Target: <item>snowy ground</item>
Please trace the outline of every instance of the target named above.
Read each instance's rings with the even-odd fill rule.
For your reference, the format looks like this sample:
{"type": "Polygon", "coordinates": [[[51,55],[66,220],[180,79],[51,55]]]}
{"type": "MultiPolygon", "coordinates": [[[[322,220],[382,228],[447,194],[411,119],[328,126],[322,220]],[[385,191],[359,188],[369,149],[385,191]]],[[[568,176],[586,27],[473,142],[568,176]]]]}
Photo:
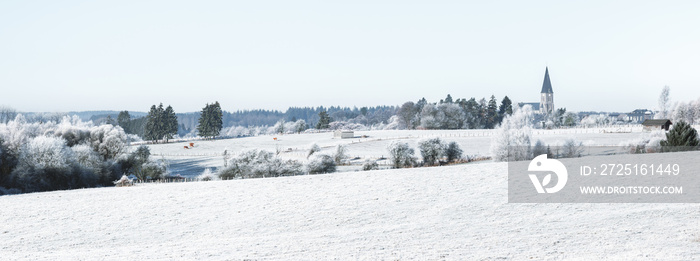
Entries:
{"type": "Polygon", "coordinates": [[[625,260],[653,259],[690,260],[700,258],[700,230],[697,204],[507,204],[507,165],[503,163],[481,163],[446,167],[340,173],[324,175],[225,181],[142,185],[124,188],[104,188],[17,195],[0,197],[0,255],[3,260],[140,260],[147,259],[166,260],[179,259],[232,260],[248,259],[301,260],[355,259],[366,260],[437,260],[524,259],[625,260]]]}
{"type": "MultiPolygon", "coordinates": [[[[270,151],[281,151],[282,158],[306,161],[307,152],[313,143],[318,144],[322,149],[321,153],[332,154],[336,145],[342,144],[347,146],[347,154],[352,158],[359,158],[355,163],[360,164],[366,159],[375,160],[382,157],[388,157],[387,147],[394,141],[399,140],[407,142],[413,147],[417,149],[417,143],[420,139],[432,137],[439,137],[445,141],[454,141],[458,142],[466,155],[489,156],[489,151],[493,130],[405,130],[385,131],[361,131],[355,132],[356,139],[335,139],[331,133],[268,135],[253,137],[207,141],[193,141],[196,147],[189,149],[184,148],[189,142],[149,145],[154,159],[164,159],[169,162],[172,173],[188,177],[198,176],[206,168],[216,169],[224,166],[223,152],[234,155],[248,149],[262,149],[270,151]]],[[[533,140],[541,139],[548,145],[554,146],[559,145],[568,138],[573,138],[588,145],[618,145],[624,141],[636,139],[641,135],[641,127],[611,127],[605,128],[546,130],[533,130],[533,140]]],[[[348,166],[348,170],[354,169],[348,166]]]]}

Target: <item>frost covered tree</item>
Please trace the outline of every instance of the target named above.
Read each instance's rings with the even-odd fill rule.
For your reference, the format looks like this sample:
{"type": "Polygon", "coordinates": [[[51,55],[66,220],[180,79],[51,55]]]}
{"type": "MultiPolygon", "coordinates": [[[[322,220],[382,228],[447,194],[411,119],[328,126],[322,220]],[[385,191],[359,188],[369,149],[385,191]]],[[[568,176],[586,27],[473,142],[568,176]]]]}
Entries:
{"type": "Polygon", "coordinates": [[[315,143],[313,143],[310,147],[310,148],[307,154],[307,158],[308,158],[313,155],[313,154],[321,151],[321,149],[319,145],[315,143]]]}
{"type": "Polygon", "coordinates": [[[423,108],[420,114],[421,121],[420,122],[420,126],[425,129],[439,129],[444,121],[443,116],[445,115],[438,113],[437,105],[431,104],[426,104],[423,108]]]}
{"type": "Polygon", "coordinates": [[[668,86],[664,86],[658,100],[659,112],[656,116],[657,119],[664,119],[668,117],[669,117],[670,97],[670,87],[668,86]]]}
{"type": "Polygon", "coordinates": [[[450,103],[445,103],[438,105],[437,109],[438,109],[437,113],[441,115],[436,118],[443,120],[440,124],[440,129],[460,129],[463,127],[465,116],[464,112],[458,104],[450,103]]]}
{"type": "Polygon", "coordinates": [[[219,105],[218,101],[212,104],[206,104],[201,113],[198,123],[197,127],[198,135],[202,137],[209,138],[213,138],[219,135],[223,126],[223,116],[220,104],[219,105]]]}
{"type": "Polygon", "coordinates": [[[2,106],[0,106],[0,123],[7,123],[10,121],[15,119],[18,114],[16,110],[10,107],[2,106]]]}
{"type": "Polygon", "coordinates": [[[286,131],[285,125],[285,121],[283,120],[279,120],[273,127],[274,134],[275,133],[280,134],[284,134],[286,131]]]}
{"type": "Polygon", "coordinates": [[[301,119],[299,120],[297,120],[294,124],[294,132],[299,133],[303,132],[308,129],[308,126],[305,120],[301,119]]]}
{"type": "Polygon", "coordinates": [[[399,119],[399,123],[402,128],[409,129],[414,129],[417,125],[418,118],[417,115],[418,111],[416,106],[413,102],[409,101],[403,104],[399,109],[397,113],[399,119]]]}
{"type": "Polygon", "coordinates": [[[415,150],[408,145],[408,143],[397,141],[393,141],[388,148],[390,156],[390,160],[393,168],[405,168],[414,166],[416,161],[414,156],[415,150]]]}
{"type": "Polygon", "coordinates": [[[347,153],[347,147],[343,145],[340,144],[336,146],[335,151],[333,154],[333,158],[336,164],[340,165],[341,164],[348,158],[347,153]]]}
{"type": "Polygon", "coordinates": [[[427,139],[421,140],[418,143],[418,147],[420,152],[423,159],[423,163],[428,166],[432,166],[437,164],[439,160],[442,156],[444,154],[445,146],[444,142],[438,138],[431,138],[427,139]]]}
{"type": "Polygon", "coordinates": [[[101,125],[91,129],[90,136],[90,144],[97,153],[102,156],[103,160],[108,160],[115,159],[125,151],[127,138],[125,133],[121,127],[110,125],[101,125]]]}
{"type": "Polygon", "coordinates": [[[17,167],[12,173],[13,179],[16,181],[20,188],[27,192],[42,191],[61,189],[79,188],[81,184],[79,175],[80,171],[75,170],[73,162],[74,155],[63,139],[55,137],[40,136],[32,139],[23,146],[19,158],[19,163],[17,167]]]}
{"type": "Polygon", "coordinates": [[[492,137],[491,144],[491,149],[492,158],[496,161],[513,161],[526,160],[531,158],[531,132],[533,119],[534,115],[531,106],[528,105],[516,110],[513,115],[505,117],[503,121],[492,137]]]}

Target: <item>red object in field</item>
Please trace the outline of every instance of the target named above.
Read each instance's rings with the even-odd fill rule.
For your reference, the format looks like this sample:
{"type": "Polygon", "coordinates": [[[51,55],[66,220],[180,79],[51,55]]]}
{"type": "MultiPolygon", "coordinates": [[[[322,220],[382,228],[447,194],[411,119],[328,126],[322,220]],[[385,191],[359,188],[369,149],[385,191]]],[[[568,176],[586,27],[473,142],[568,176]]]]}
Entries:
{"type": "Polygon", "coordinates": [[[194,143],[189,143],[190,148],[191,147],[194,147],[194,143]]]}
{"type": "Polygon", "coordinates": [[[189,147],[188,146],[184,146],[185,149],[189,149],[189,147]]]}
{"type": "Polygon", "coordinates": [[[277,137],[272,138],[276,141],[277,141],[277,137]]]}

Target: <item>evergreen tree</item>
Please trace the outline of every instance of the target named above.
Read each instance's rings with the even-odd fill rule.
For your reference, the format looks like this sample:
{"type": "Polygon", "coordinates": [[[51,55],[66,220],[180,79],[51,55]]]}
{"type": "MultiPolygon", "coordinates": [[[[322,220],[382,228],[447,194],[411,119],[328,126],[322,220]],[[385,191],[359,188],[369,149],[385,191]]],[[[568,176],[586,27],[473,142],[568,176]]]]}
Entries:
{"type": "Polygon", "coordinates": [[[513,111],[512,106],[512,102],[507,95],[503,99],[499,108],[499,116],[502,120],[506,115],[512,115],[513,111]]]}
{"type": "Polygon", "coordinates": [[[659,142],[665,152],[669,152],[676,151],[680,151],[695,150],[700,144],[697,131],[690,125],[684,121],[678,121],[670,131],[666,135],[666,140],[659,142]]]}
{"type": "Polygon", "coordinates": [[[146,117],[146,122],[144,128],[144,139],[156,141],[163,139],[167,140],[177,133],[177,118],[171,106],[168,106],[168,109],[164,109],[162,102],[157,108],[154,104],[146,117]]]}
{"type": "Polygon", "coordinates": [[[164,121],[164,131],[163,129],[165,140],[166,138],[166,142],[173,137],[173,135],[177,134],[178,130],[178,124],[177,117],[172,107],[168,106],[165,110],[163,115],[164,121]]]}
{"type": "Polygon", "coordinates": [[[446,99],[445,97],[444,103],[453,103],[453,99],[451,95],[449,94],[448,93],[446,99]]]}
{"type": "Polygon", "coordinates": [[[218,101],[213,104],[206,104],[201,113],[198,123],[197,129],[199,133],[198,135],[204,137],[209,137],[213,138],[219,135],[220,132],[223,127],[223,116],[222,111],[220,105],[218,101]]]}
{"type": "Polygon", "coordinates": [[[118,116],[117,119],[117,124],[125,130],[129,129],[129,126],[131,119],[130,115],[128,111],[121,111],[118,116]]]}
{"type": "Polygon", "coordinates": [[[468,101],[464,102],[463,110],[464,109],[465,110],[467,127],[470,129],[475,129],[479,127],[480,123],[480,115],[479,104],[476,100],[476,99],[472,97],[468,101]]]}
{"type": "Polygon", "coordinates": [[[157,140],[158,138],[157,124],[158,118],[158,111],[156,106],[152,105],[148,114],[146,117],[146,122],[144,128],[144,138],[147,140],[157,140]]]}
{"type": "Polygon", "coordinates": [[[321,110],[318,115],[319,115],[319,120],[316,127],[318,129],[325,129],[329,128],[329,125],[331,121],[331,119],[326,110],[321,110]]]}
{"type": "Polygon", "coordinates": [[[492,95],[488,103],[486,110],[486,123],[485,127],[488,128],[494,128],[496,125],[498,121],[498,109],[497,102],[494,95],[492,95]]]}

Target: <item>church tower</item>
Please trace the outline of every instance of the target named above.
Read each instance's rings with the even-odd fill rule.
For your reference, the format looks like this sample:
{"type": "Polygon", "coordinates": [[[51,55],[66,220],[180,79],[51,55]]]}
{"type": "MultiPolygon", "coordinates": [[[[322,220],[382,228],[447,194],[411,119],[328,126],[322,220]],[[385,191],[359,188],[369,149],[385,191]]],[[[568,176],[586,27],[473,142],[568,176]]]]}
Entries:
{"type": "Polygon", "coordinates": [[[553,92],[547,66],[545,72],[544,80],[541,92],[540,113],[545,114],[551,114],[554,112],[553,97],[553,92]]]}

